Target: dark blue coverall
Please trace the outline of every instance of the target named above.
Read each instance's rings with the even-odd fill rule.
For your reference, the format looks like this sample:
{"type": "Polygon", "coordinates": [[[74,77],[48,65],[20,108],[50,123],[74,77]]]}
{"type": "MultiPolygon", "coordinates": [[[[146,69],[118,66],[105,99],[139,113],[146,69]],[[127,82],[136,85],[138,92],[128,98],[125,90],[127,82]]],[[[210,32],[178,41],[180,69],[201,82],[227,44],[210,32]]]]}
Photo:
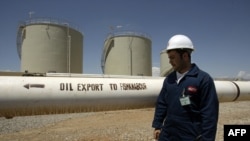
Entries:
{"type": "Polygon", "coordinates": [[[193,63],[192,66],[188,73],[184,76],[177,85],[176,79],[177,80],[175,71],[168,75],[165,79],[160,93],[158,97],[155,109],[155,113],[153,122],[152,127],[156,129],[161,129],[159,141],[193,141],[197,140],[202,141],[214,141],[215,139],[217,128],[219,105],[218,99],[213,79],[205,72],[201,70],[193,63]],[[182,106],[180,100],[181,97],[183,97],[183,92],[186,97],[189,97],[191,104],[182,106]]]}

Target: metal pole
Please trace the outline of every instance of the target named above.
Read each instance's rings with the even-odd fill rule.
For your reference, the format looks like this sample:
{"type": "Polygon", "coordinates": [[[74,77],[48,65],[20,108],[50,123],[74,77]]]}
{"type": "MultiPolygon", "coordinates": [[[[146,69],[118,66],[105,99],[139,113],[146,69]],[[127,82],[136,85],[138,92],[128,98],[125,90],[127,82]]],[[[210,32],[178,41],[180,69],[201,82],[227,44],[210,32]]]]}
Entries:
{"type": "Polygon", "coordinates": [[[133,60],[132,53],[132,47],[133,37],[131,37],[130,46],[129,44],[130,52],[130,66],[131,64],[130,69],[130,73],[132,77],[133,74],[133,65],[132,67],[133,63],[133,62],[132,58],[133,60]]]}
{"type": "Polygon", "coordinates": [[[71,37],[69,33],[69,24],[68,23],[64,23],[67,25],[67,71],[70,75],[71,71],[71,37]]]}
{"type": "Polygon", "coordinates": [[[68,41],[69,55],[69,73],[71,73],[71,37],[72,36],[68,35],[68,41]]]}

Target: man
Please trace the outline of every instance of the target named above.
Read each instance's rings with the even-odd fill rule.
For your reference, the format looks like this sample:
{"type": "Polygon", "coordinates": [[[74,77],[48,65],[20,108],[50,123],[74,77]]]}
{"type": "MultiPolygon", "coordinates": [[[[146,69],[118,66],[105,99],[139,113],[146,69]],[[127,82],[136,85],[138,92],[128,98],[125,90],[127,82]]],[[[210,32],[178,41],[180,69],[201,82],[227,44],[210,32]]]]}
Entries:
{"type": "Polygon", "coordinates": [[[213,79],[205,72],[199,69],[197,65],[191,63],[191,53],[194,49],[192,42],[187,36],[183,35],[176,35],[169,39],[168,45],[166,50],[169,58],[169,63],[173,66],[174,71],[169,74],[165,79],[160,93],[157,100],[153,122],[151,127],[155,128],[154,133],[154,139],[161,141],[214,141],[216,134],[218,118],[218,112],[219,104],[217,95],[213,79]]]}

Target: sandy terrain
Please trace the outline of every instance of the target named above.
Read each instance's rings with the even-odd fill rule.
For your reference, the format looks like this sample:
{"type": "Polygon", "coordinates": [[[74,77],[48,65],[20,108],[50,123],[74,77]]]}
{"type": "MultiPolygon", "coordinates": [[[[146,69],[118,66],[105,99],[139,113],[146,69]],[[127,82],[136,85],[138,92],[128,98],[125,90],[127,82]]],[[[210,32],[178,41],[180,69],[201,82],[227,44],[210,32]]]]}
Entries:
{"type": "MultiPolygon", "coordinates": [[[[104,141],[153,141],[152,135],[153,131],[151,124],[154,112],[154,108],[149,108],[147,109],[125,110],[116,111],[100,112],[84,114],[79,114],[78,116],[70,118],[57,122],[44,125],[42,127],[38,127],[26,128],[22,130],[14,132],[8,133],[0,133],[0,141],[25,141],[29,140],[38,141],[97,141],[101,140],[104,141]]],[[[240,102],[220,103],[220,114],[217,134],[216,141],[223,141],[223,124],[250,124],[250,101],[240,102]]],[[[53,117],[53,115],[49,115],[49,119],[53,117]]],[[[32,121],[33,122],[40,122],[38,121],[32,121]]],[[[30,118],[28,117],[22,117],[25,118],[30,118]]]]}

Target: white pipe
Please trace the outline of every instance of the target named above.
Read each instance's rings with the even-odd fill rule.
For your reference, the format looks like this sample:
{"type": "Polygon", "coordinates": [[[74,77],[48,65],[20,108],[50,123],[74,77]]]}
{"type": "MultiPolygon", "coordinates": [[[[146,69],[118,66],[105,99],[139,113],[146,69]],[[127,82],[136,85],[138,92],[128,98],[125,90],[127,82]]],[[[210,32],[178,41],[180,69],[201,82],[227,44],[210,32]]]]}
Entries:
{"type": "Polygon", "coordinates": [[[140,77],[120,78],[113,78],[105,77],[107,78],[89,77],[82,78],[70,77],[6,77],[2,76],[0,79],[0,116],[10,117],[18,115],[48,114],[53,113],[80,112],[88,111],[109,110],[123,109],[130,108],[151,107],[156,99],[162,84],[162,78],[146,78],[140,77]]]}
{"type": "Polygon", "coordinates": [[[215,81],[215,85],[218,96],[220,102],[226,102],[237,101],[250,100],[250,81],[215,81]]]}
{"type": "Polygon", "coordinates": [[[234,101],[236,100],[238,91],[236,86],[233,82],[229,81],[215,81],[214,84],[215,82],[216,92],[217,90],[218,97],[221,103],[222,102],[234,101]]]}
{"type": "Polygon", "coordinates": [[[239,93],[238,91],[239,95],[237,99],[237,101],[250,100],[250,81],[234,81],[234,82],[238,87],[239,93]]]}
{"type": "MultiPolygon", "coordinates": [[[[96,76],[72,77],[32,77],[10,76],[0,76],[0,116],[10,117],[26,115],[45,114],[65,113],[76,112],[81,112],[107,110],[153,107],[162,86],[164,78],[162,77],[117,77],[96,76]]],[[[214,81],[220,102],[226,102],[238,100],[250,100],[250,81],[214,81]]]]}

